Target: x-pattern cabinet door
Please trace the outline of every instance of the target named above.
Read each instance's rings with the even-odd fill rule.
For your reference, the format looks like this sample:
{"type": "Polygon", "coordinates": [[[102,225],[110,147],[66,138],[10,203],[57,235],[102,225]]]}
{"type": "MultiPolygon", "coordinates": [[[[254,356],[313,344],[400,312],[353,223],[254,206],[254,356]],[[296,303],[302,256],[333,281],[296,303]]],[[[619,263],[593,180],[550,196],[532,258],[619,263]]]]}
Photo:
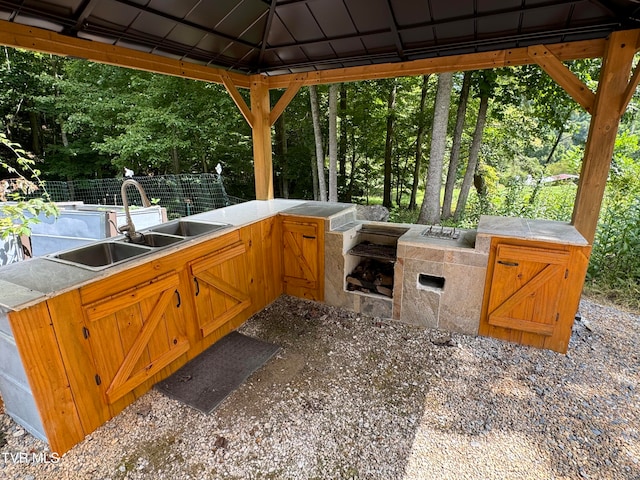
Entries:
{"type": "Polygon", "coordinates": [[[496,251],[488,308],[488,324],[495,327],[502,327],[525,333],[546,336],[553,336],[560,315],[559,302],[567,279],[570,255],[567,251],[499,244],[496,251]]]}
{"type": "Polygon", "coordinates": [[[179,288],[179,274],[170,273],[138,286],[83,306],[86,327],[85,336],[89,340],[97,370],[96,381],[103,389],[108,403],[114,403],[189,350],[190,345],[184,327],[179,288]]]}
{"type": "Polygon", "coordinates": [[[249,284],[251,280],[246,264],[247,251],[244,243],[240,241],[189,264],[190,271],[193,278],[195,291],[195,301],[198,324],[204,338],[246,309],[250,307],[251,301],[249,290],[249,284]]]}
{"type": "Polygon", "coordinates": [[[283,280],[285,293],[310,299],[322,301],[324,297],[324,237],[323,224],[321,220],[309,219],[293,220],[285,217],[281,222],[282,230],[283,245],[282,264],[283,280]]]}

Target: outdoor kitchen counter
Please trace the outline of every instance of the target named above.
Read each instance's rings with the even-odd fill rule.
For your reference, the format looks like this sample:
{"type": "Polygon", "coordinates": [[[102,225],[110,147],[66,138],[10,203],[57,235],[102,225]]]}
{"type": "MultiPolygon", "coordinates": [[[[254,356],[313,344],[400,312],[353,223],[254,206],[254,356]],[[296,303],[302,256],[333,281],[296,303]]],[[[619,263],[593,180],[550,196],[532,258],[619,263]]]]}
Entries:
{"type": "Polygon", "coordinates": [[[568,223],[564,222],[548,220],[539,220],[494,216],[486,216],[482,215],[478,225],[478,235],[489,236],[511,237],[529,240],[534,240],[567,245],[588,246],[587,240],[578,232],[576,228],[568,223]]]}
{"type": "Polygon", "coordinates": [[[18,311],[43,301],[100,279],[117,274],[128,269],[231,232],[238,228],[254,223],[281,213],[299,216],[308,216],[326,219],[327,228],[331,228],[334,224],[339,225],[343,217],[348,220],[355,217],[355,206],[348,204],[330,204],[298,200],[275,199],[264,201],[251,201],[190,216],[190,220],[205,222],[216,222],[229,223],[231,227],[208,234],[191,238],[179,243],[116,265],[97,271],[59,262],[43,257],[36,258],[1,267],[0,272],[0,306],[9,310],[18,311]]]}

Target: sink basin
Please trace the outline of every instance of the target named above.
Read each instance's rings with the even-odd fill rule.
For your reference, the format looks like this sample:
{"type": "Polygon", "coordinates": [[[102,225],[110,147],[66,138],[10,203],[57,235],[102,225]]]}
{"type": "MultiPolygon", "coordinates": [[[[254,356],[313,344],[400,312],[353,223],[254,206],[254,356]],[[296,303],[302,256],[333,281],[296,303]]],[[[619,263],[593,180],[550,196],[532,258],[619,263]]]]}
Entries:
{"type": "Polygon", "coordinates": [[[227,228],[231,225],[225,224],[211,223],[207,223],[184,220],[177,220],[148,229],[149,232],[154,232],[180,236],[185,237],[191,237],[213,232],[227,228]]]}
{"type": "MultiPolygon", "coordinates": [[[[140,232],[143,236],[143,243],[137,243],[134,245],[141,245],[158,248],[168,246],[184,240],[184,236],[180,236],[172,235],[156,232],[149,231],[147,232],[140,232]]],[[[121,241],[127,242],[126,238],[121,241]]]]}
{"type": "Polygon", "coordinates": [[[89,245],[53,255],[49,257],[55,260],[59,260],[94,269],[99,269],[104,268],[152,251],[151,247],[140,245],[136,245],[120,242],[102,242],[89,245]]]}

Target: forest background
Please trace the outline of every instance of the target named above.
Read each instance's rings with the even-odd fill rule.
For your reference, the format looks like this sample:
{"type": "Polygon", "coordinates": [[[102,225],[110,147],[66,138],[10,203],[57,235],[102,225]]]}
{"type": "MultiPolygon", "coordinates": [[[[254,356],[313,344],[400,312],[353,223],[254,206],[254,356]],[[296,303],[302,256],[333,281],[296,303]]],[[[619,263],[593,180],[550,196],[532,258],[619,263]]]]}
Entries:
{"type": "MultiPolygon", "coordinates": [[[[536,65],[501,69],[348,83],[301,89],[274,126],[273,156],[275,197],[328,200],[385,205],[391,212],[391,221],[448,225],[474,228],[481,214],[570,221],[590,117],[536,65]]],[[[139,175],[151,175],[212,172],[220,163],[227,193],[247,200],[254,197],[251,131],[223,86],[3,47],[0,63],[0,127],[5,136],[35,155],[36,166],[45,181],[121,177],[127,168],[139,175]]],[[[637,309],[640,305],[640,93],[636,92],[622,120],[589,268],[587,286],[589,292],[637,309]]],[[[566,65],[595,91],[600,68],[600,60],[580,60],[566,65]]],[[[3,160],[10,162],[11,151],[1,150],[3,160]]]]}

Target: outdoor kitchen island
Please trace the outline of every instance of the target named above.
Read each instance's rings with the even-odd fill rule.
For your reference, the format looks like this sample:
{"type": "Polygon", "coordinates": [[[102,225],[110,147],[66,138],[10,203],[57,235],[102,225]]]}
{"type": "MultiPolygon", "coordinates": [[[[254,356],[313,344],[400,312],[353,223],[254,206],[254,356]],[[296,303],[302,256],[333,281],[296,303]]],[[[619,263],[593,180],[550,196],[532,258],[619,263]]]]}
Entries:
{"type": "Polygon", "coordinates": [[[356,221],[327,232],[325,242],[325,303],[371,315],[392,319],[419,326],[474,335],[479,334],[565,353],[567,348],[586,272],[590,247],[573,226],[563,222],[489,216],[481,216],[477,230],[455,229],[448,227],[356,221]],[[347,281],[359,262],[353,258],[363,256],[362,249],[376,243],[395,244],[392,295],[382,294],[375,290],[376,279],[372,279],[373,287],[365,291],[350,289],[347,281]],[[403,231],[392,241],[388,239],[396,236],[399,229],[403,231]]]}
{"type": "MultiPolygon", "coordinates": [[[[88,268],[51,258],[40,258],[0,268],[0,335],[4,352],[13,351],[22,360],[0,364],[0,385],[8,413],[61,454],[66,451],[151,388],[284,293],[326,303],[372,315],[424,326],[475,334],[479,333],[564,352],[580,295],[589,246],[574,228],[564,223],[483,217],[477,231],[456,231],[447,236],[444,228],[358,221],[354,205],[283,200],[249,202],[189,217],[190,222],[216,222],[224,227],[104,268],[88,268]],[[354,248],[361,239],[364,244],[382,243],[384,251],[393,251],[393,286],[379,289],[387,295],[348,290],[346,280],[357,266],[363,252],[354,248]]],[[[386,274],[372,282],[390,282],[386,274]]]]}

